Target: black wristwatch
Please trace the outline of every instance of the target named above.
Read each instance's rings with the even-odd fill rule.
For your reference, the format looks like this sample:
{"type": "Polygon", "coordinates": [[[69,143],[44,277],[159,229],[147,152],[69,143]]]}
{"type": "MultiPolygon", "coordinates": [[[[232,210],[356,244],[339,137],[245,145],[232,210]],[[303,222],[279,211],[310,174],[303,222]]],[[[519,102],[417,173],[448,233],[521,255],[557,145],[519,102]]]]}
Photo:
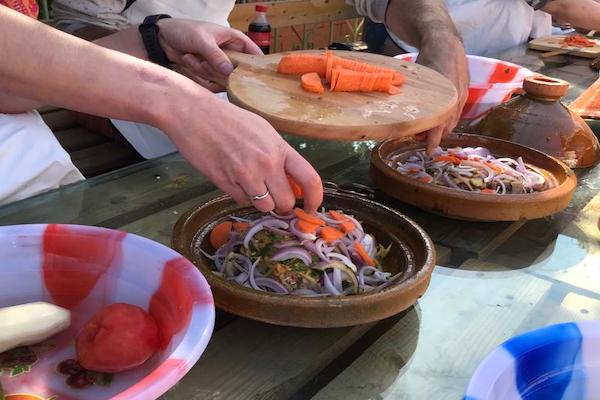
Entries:
{"type": "Polygon", "coordinates": [[[160,44],[158,34],[160,30],[157,23],[160,19],[171,18],[171,16],[164,14],[155,15],[147,16],[139,27],[139,31],[141,35],[143,43],[146,49],[149,59],[149,60],[166,68],[171,68],[171,63],[160,44]]]}

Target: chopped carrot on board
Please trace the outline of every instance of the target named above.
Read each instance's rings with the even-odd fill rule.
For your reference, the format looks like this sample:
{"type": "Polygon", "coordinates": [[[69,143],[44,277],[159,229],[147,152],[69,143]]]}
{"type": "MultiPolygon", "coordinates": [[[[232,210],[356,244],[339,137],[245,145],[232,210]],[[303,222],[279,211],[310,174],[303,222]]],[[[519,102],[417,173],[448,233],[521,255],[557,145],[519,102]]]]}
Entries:
{"type": "Polygon", "coordinates": [[[374,261],[372,259],[368,254],[368,253],[364,247],[360,242],[356,241],[354,243],[354,247],[360,257],[366,264],[371,266],[375,265],[374,261]]]}
{"type": "Polygon", "coordinates": [[[334,57],[332,52],[330,51],[326,51],[326,82],[330,82],[331,80],[332,71],[333,67],[333,63],[334,57]]]}
{"type": "Polygon", "coordinates": [[[332,227],[326,226],[321,228],[319,235],[323,239],[327,242],[332,242],[340,239],[344,237],[344,233],[337,229],[332,227]]]}
{"type": "Polygon", "coordinates": [[[323,220],[314,215],[309,214],[307,213],[303,210],[299,208],[294,208],[294,212],[296,216],[299,220],[303,220],[309,223],[314,224],[320,226],[324,226],[327,224],[323,220]]]}
{"type": "Polygon", "coordinates": [[[301,76],[301,85],[304,90],[311,92],[320,94],[324,93],[324,88],[320,78],[318,74],[314,72],[310,72],[301,76]]]}
{"type": "Polygon", "coordinates": [[[218,224],[213,228],[210,234],[209,240],[214,249],[219,249],[223,245],[228,242],[231,236],[231,232],[233,227],[232,221],[226,221],[218,224]]]}
{"type": "Polygon", "coordinates": [[[302,75],[308,73],[314,72],[323,77],[326,75],[326,63],[325,56],[316,54],[311,54],[302,53],[298,54],[287,54],[282,57],[279,63],[277,71],[282,74],[297,75],[302,75]]]}

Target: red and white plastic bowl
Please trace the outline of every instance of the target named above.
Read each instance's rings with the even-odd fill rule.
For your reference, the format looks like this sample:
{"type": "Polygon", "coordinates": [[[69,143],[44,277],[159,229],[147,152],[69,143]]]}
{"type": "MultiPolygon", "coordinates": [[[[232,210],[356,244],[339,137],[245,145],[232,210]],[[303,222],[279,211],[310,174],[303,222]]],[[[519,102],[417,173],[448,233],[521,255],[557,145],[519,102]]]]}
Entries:
{"type": "Polygon", "coordinates": [[[215,312],[212,294],[207,281],[193,264],[170,248],[145,238],[125,232],[96,227],[72,225],[19,225],[0,227],[0,307],[39,301],[53,303],[71,310],[71,327],[34,349],[37,361],[16,373],[5,368],[1,380],[5,395],[20,393],[47,399],[56,396],[61,400],[152,399],[159,397],[181,379],[201,356],[211,337],[214,324],[215,312]],[[108,386],[94,386],[78,389],[67,386],[65,377],[56,372],[56,365],[66,359],[75,358],[74,340],[85,323],[99,310],[105,306],[117,302],[135,304],[149,312],[157,320],[162,340],[162,349],[143,365],[129,371],[115,374],[113,382],[108,386]]]}

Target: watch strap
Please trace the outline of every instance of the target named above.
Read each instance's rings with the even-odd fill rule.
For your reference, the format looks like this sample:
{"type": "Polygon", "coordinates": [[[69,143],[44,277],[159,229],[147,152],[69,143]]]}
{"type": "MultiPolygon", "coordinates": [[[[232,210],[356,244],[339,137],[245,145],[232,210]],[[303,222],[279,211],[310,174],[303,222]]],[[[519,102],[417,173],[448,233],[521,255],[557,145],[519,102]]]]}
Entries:
{"type": "Polygon", "coordinates": [[[138,28],[142,38],[143,43],[148,55],[149,60],[166,68],[171,68],[171,62],[168,58],[163,48],[161,47],[158,34],[160,30],[157,24],[158,21],[165,18],[172,18],[166,14],[155,15],[147,16],[138,28]]]}

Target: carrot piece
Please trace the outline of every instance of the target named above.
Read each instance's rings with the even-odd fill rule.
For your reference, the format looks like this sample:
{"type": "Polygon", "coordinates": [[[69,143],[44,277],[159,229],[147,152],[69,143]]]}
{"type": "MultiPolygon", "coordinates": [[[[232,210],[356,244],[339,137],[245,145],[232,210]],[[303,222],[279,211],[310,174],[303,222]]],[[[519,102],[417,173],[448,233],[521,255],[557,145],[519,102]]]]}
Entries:
{"type": "Polygon", "coordinates": [[[298,219],[297,221],[297,225],[298,229],[305,233],[315,233],[319,226],[318,224],[313,224],[307,221],[302,219],[298,219]]]}
{"type": "Polygon", "coordinates": [[[320,226],[324,226],[327,224],[323,220],[313,215],[307,213],[303,210],[299,208],[294,208],[294,212],[296,216],[299,220],[303,220],[311,224],[314,224],[320,226]]]}
{"type": "Polygon", "coordinates": [[[327,52],[326,50],[326,82],[330,82],[331,80],[333,66],[334,56],[332,52],[328,50],[327,52]]]}
{"type": "Polygon", "coordinates": [[[419,178],[418,177],[418,181],[422,183],[430,183],[432,180],[432,178],[428,176],[423,176],[419,178]]]}
{"type": "Polygon", "coordinates": [[[375,265],[374,261],[373,260],[368,254],[368,253],[361,243],[357,241],[354,242],[354,247],[360,257],[366,264],[371,266],[375,265]]]}
{"type": "Polygon", "coordinates": [[[377,91],[388,92],[390,86],[392,81],[392,74],[388,72],[363,72],[336,67],[334,70],[334,76],[331,83],[335,82],[331,90],[334,91],[357,92],[366,90],[368,83],[369,91],[377,91]],[[335,74],[339,70],[339,74],[336,79],[335,74]]]}
{"type": "Polygon", "coordinates": [[[496,166],[490,162],[488,161],[487,161],[483,163],[494,171],[498,173],[502,172],[502,170],[501,168],[496,166]]]}
{"type": "Polygon", "coordinates": [[[340,212],[334,210],[330,210],[329,213],[331,217],[335,220],[340,221],[345,221],[350,219],[344,214],[340,212]]]}
{"type": "Polygon", "coordinates": [[[235,222],[231,225],[233,225],[233,229],[237,232],[242,233],[248,230],[249,228],[249,223],[245,222],[235,222]]]}
{"type": "Polygon", "coordinates": [[[377,74],[377,75],[373,89],[375,91],[379,91],[388,92],[390,87],[392,84],[393,75],[392,73],[384,72],[375,73],[377,74]]]}
{"type": "Polygon", "coordinates": [[[491,194],[497,193],[493,190],[488,188],[485,188],[481,190],[482,193],[491,194]]]}
{"type": "Polygon", "coordinates": [[[214,249],[219,249],[223,245],[228,242],[231,236],[231,232],[233,227],[232,221],[225,221],[216,225],[210,233],[209,240],[214,249]]]}
{"type": "Polygon", "coordinates": [[[297,75],[302,75],[308,73],[314,72],[323,77],[326,75],[326,61],[325,56],[316,54],[304,54],[292,54],[284,55],[280,60],[277,71],[282,74],[297,75]]]}
{"type": "Polygon", "coordinates": [[[337,67],[333,69],[331,78],[330,87],[330,91],[335,91],[336,86],[338,81],[341,70],[341,68],[339,67],[337,67]]]}
{"type": "Polygon", "coordinates": [[[437,157],[432,161],[436,162],[443,161],[450,162],[454,164],[458,165],[462,162],[461,161],[458,157],[451,155],[442,155],[437,157]]]}
{"type": "Polygon", "coordinates": [[[348,220],[350,221],[345,221],[343,222],[339,225],[345,233],[347,233],[355,229],[355,225],[352,221],[348,220]]]}
{"type": "Polygon", "coordinates": [[[391,95],[394,95],[399,93],[402,91],[399,88],[393,85],[390,85],[388,89],[388,93],[391,95]]]}
{"type": "Polygon", "coordinates": [[[288,181],[293,193],[295,198],[298,199],[302,199],[303,197],[303,191],[302,187],[298,184],[292,176],[288,175],[287,174],[288,181]]]}
{"type": "Polygon", "coordinates": [[[303,89],[309,92],[321,94],[324,93],[324,88],[322,84],[321,80],[318,74],[314,72],[309,73],[301,75],[301,85],[303,89]]]}
{"type": "Polygon", "coordinates": [[[393,78],[392,81],[392,85],[398,86],[402,85],[405,81],[405,76],[398,72],[394,72],[393,78]]]}
{"type": "Polygon", "coordinates": [[[332,242],[336,240],[338,240],[344,237],[344,233],[337,229],[332,227],[326,226],[321,228],[319,235],[323,239],[327,242],[332,242]]]}

